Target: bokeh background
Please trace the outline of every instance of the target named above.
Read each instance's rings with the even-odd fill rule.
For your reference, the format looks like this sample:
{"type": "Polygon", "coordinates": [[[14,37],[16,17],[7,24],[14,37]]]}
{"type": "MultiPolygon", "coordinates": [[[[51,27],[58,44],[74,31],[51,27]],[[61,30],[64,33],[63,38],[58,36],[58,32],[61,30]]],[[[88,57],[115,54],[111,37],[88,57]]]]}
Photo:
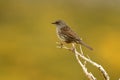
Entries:
{"type": "MultiPolygon", "coordinates": [[[[70,52],[66,50],[56,48],[56,43],[58,40],[55,30],[55,26],[50,23],[56,20],[60,19],[64,20],[67,24],[71,26],[71,28],[79,34],[85,42],[93,47],[95,51],[91,51],[83,47],[84,53],[85,55],[89,55],[90,58],[100,64],[105,68],[112,80],[117,80],[120,76],[120,0],[0,0],[0,80],[87,80],[87,79],[77,61],[74,55],[70,52]]],[[[89,71],[93,72],[95,76],[99,78],[99,80],[103,79],[99,71],[93,66],[88,64],[89,71]]]]}

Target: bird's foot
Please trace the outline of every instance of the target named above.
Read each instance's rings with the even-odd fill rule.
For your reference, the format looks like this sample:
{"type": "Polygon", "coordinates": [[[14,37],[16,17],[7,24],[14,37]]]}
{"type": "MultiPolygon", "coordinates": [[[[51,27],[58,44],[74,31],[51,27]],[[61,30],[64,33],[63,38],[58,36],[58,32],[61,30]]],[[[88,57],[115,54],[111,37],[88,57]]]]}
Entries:
{"type": "Polygon", "coordinates": [[[63,48],[63,46],[64,46],[62,42],[56,42],[57,46],[57,48],[63,48]]]}

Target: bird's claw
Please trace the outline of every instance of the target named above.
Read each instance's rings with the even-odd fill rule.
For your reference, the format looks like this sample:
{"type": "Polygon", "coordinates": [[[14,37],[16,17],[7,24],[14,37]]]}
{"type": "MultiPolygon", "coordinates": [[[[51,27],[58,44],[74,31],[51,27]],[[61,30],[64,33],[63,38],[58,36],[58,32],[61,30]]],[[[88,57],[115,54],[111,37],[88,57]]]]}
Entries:
{"type": "Polygon", "coordinates": [[[64,44],[63,46],[63,43],[59,42],[56,42],[57,46],[57,48],[63,48],[64,44]]]}

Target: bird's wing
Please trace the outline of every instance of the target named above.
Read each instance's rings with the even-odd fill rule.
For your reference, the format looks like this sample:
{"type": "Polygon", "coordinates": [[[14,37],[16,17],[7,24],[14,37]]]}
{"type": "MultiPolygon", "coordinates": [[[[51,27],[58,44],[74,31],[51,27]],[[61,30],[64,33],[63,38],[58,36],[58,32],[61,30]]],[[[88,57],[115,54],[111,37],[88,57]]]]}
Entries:
{"type": "Polygon", "coordinates": [[[64,27],[66,28],[62,28],[61,33],[62,33],[68,37],[70,38],[68,39],[77,40],[79,41],[80,39],[78,35],[72,30],[71,29],[70,27],[64,27]]]}

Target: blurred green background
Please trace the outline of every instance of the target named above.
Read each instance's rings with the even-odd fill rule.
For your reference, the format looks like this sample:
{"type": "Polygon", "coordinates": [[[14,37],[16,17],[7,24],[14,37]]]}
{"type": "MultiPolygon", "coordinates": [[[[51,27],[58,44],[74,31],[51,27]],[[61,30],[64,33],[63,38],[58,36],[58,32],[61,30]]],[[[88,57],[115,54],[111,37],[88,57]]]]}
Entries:
{"type": "MultiPolygon", "coordinates": [[[[55,26],[50,23],[56,20],[60,19],[64,20],[67,24],[71,26],[73,30],[77,32],[82,38],[85,42],[94,48],[94,51],[90,51],[83,46],[84,54],[89,56],[93,60],[102,65],[106,70],[110,76],[112,80],[117,80],[120,76],[120,0],[0,0],[0,80],[87,80],[87,79],[77,61],[74,55],[70,52],[66,50],[56,48],[56,43],[58,40],[55,30],[55,26]]],[[[95,74],[95,76],[99,78],[98,80],[102,80],[100,72],[94,67],[88,64],[88,69],[95,74]]]]}

